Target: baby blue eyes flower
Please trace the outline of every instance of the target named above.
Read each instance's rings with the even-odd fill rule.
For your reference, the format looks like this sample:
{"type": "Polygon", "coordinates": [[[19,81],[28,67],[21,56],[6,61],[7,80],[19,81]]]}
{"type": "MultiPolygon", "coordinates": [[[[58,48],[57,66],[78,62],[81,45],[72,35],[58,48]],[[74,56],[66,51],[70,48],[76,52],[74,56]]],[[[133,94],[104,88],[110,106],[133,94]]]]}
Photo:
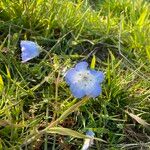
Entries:
{"type": "Polygon", "coordinates": [[[67,83],[70,87],[70,89],[73,95],[77,98],[81,98],[85,96],[89,96],[94,98],[100,95],[101,91],[100,82],[101,84],[104,79],[104,74],[100,71],[92,70],[88,68],[88,63],[84,61],[79,63],[75,65],[75,67],[67,71],[66,76],[65,74],[65,79],[67,83]]]}
{"type": "Polygon", "coordinates": [[[31,59],[35,57],[39,56],[40,50],[40,46],[34,42],[25,40],[22,40],[20,43],[22,53],[21,54],[22,61],[23,63],[26,62],[31,59]]]}
{"type": "Polygon", "coordinates": [[[85,139],[82,149],[83,150],[88,150],[91,145],[92,147],[93,143],[93,139],[92,138],[94,138],[94,134],[95,135],[93,131],[90,130],[86,132],[86,135],[90,137],[91,137],[91,139],[85,139]]]}

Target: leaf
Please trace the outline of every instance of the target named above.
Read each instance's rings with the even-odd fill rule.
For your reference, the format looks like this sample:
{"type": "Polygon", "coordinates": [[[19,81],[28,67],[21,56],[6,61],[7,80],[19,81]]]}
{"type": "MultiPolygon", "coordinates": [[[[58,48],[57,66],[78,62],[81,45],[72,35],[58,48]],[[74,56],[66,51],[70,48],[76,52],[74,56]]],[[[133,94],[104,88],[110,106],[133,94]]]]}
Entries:
{"type": "Polygon", "coordinates": [[[90,68],[93,69],[95,68],[96,60],[96,58],[94,54],[92,59],[90,68]]]}
{"type": "Polygon", "coordinates": [[[2,139],[0,139],[0,149],[2,150],[3,148],[2,143],[2,139]]]}
{"type": "Polygon", "coordinates": [[[7,77],[11,79],[11,75],[8,67],[6,65],[5,68],[6,66],[7,77]]]}
{"type": "Polygon", "coordinates": [[[59,58],[57,55],[54,55],[53,60],[53,64],[55,69],[59,68],[60,65],[59,58]]]}
{"type": "Polygon", "coordinates": [[[107,142],[99,138],[96,138],[84,135],[84,134],[78,132],[67,128],[59,127],[52,127],[54,128],[50,128],[46,131],[49,133],[53,133],[62,135],[73,136],[71,137],[86,139],[84,138],[94,139],[99,141],[104,142],[106,143],[107,142]]]}
{"type": "Polygon", "coordinates": [[[146,49],[147,56],[149,59],[150,61],[150,46],[147,46],[146,49]]]}
{"type": "Polygon", "coordinates": [[[1,93],[4,87],[4,82],[2,76],[0,74],[0,91],[1,93]]]}
{"type": "Polygon", "coordinates": [[[87,138],[87,136],[78,132],[67,128],[59,127],[52,127],[54,128],[49,128],[47,131],[50,133],[54,133],[62,135],[66,135],[78,138],[87,138]]]}
{"type": "Polygon", "coordinates": [[[127,114],[140,124],[144,126],[145,128],[150,129],[150,124],[149,124],[144,120],[138,116],[133,114],[134,113],[131,113],[127,111],[125,111],[127,114]]]}
{"type": "Polygon", "coordinates": [[[137,22],[138,25],[141,26],[146,22],[144,21],[148,18],[148,14],[149,14],[147,9],[145,9],[141,14],[137,22]]]}

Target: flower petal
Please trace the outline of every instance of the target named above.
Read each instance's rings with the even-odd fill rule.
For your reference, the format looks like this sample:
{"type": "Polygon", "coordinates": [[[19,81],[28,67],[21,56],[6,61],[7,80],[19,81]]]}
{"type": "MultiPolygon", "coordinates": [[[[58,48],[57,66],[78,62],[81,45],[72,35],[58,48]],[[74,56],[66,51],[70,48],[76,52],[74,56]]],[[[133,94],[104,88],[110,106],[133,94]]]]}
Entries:
{"type": "Polygon", "coordinates": [[[71,84],[70,89],[74,97],[75,96],[77,98],[81,98],[85,96],[85,91],[81,88],[77,85],[79,84],[71,84]]]}
{"type": "Polygon", "coordinates": [[[82,61],[84,62],[81,62],[77,64],[76,63],[75,69],[78,70],[86,70],[88,66],[88,63],[86,61],[82,61]]]}
{"type": "Polygon", "coordinates": [[[97,82],[94,86],[93,84],[93,87],[86,89],[86,95],[94,98],[100,95],[101,91],[102,91],[100,86],[97,82]]]}
{"type": "Polygon", "coordinates": [[[23,40],[23,42],[22,40],[20,44],[22,53],[21,52],[22,62],[26,62],[31,59],[37,56],[39,56],[40,51],[39,48],[40,48],[36,43],[31,41],[27,41],[23,40]]]}
{"type": "Polygon", "coordinates": [[[66,72],[65,79],[66,81],[69,85],[74,82],[74,78],[77,72],[76,71],[73,67],[72,69],[71,69],[66,72]]]}
{"type": "Polygon", "coordinates": [[[66,82],[70,85],[70,89],[73,95],[77,98],[81,98],[87,95],[87,96],[94,97],[94,98],[100,95],[101,91],[100,83],[104,80],[104,75],[101,71],[97,71],[88,69],[88,63],[84,61],[79,63],[75,66],[76,67],[71,69],[66,73],[65,78],[66,82]]]}
{"type": "Polygon", "coordinates": [[[90,139],[88,139],[88,138],[84,140],[84,144],[83,145],[82,150],[88,150],[91,145],[92,147],[93,143],[93,139],[94,135],[95,135],[92,131],[88,131],[87,130],[86,135],[93,138],[90,139]]]}
{"type": "Polygon", "coordinates": [[[93,135],[95,135],[93,131],[89,130],[86,132],[86,135],[93,137],[95,136],[93,135]]]}
{"type": "Polygon", "coordinates": [[[104,76],[103,72],[100,71],[90,70],[90,73],[95,77],[97,82],[100,83],[102,83],[103,79],[104,81],[104,76]]]}

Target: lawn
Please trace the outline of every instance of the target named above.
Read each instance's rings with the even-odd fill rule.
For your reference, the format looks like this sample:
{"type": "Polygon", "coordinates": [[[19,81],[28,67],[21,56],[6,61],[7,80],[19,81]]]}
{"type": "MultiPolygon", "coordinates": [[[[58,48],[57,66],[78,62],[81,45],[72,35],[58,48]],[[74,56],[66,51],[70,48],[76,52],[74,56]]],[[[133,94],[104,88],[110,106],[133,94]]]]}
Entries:
{"type": "MultiPolygon", "coordinates": [[[[78,150],[83,149],[84,141],[93,141],[88,150],[146,150],[150,149],[150,11],[150,4],[149,0],[1,0],[0,3],[0,150],[78,150]],[[83,62],[89,64],[88,68],[93,76],[94,71],[103,74],[105,78],[101,78],[85,75],[88,71],[81,71],[83,78],[90,77],[89,85],[91,86],[92,81],[97,85],[95,89],[86,88],[86,84],[74,87],[71,78],[78,73],[73,72],[72,76],[68,75],[71,68],[76,69],[77,65],[83,62]],[[34,42],[38,48],[33,48],[28,47],[27,52],[23,51],[21,41],[34,42]],[[38,53],[34,58],[24,61],[22,56],[26,53],[33,56],[33,50],[38,53]],[[94,132],[94,137],[86,135],[87,131],[94,132]],[[85,87],[82,94],[80,88],[85,87]],[[98,91],[98,95],[93,96],[92,94],[97,94],[98,91]]],[[[78,84],[80,78],[75,78],[78,84]]]]}

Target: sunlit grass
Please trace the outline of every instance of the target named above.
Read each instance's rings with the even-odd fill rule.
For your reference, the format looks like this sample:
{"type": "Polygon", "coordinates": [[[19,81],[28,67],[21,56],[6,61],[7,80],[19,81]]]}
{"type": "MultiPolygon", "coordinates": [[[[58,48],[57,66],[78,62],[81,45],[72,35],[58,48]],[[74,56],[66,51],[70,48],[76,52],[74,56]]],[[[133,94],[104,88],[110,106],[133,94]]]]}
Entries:
{"type": "MultiPolygon", "coordinates": [[[[64,80],[64,72],[78,62],[85,58],[90,65],[94,53],[96,57],[96,70],[100,70],[104,72],[105,76],[105,80],[102,85],[102,93],[97,99],[90,99],[87,103],[58,123],[58,127],[64,127],[84,134],[89,128],[95,132],[95,136],[108,142],[107,143],[95,141],[92,149],[132,149],[146,149],[150,148],[149,140],[150,106],[150,78],[150,44],[150,25],[149,14],[150,5],[148,1],[140,0],[125,0],[127,1],[118,0],[90,1],[56,0],[18,1],[1,0],[0,5],[0,102],[0,149],[18,149],[22,148],[29,149],[34,149],[38,148],[43,149],[81,149],[84,140],[74,138],[73,133],[69,132],[70,136],[66,136],[60,135],[59,128],[54,132],[59,134],[53,134],[49,131],[39,136],[37,132],[44,129],[63,114],[69,108],[80,101],[72,96],[68,86],[64,80]],[[41,46],[43,50],[39,57],[35,58],[27,63],[21,63],[20,52],[20,40],[26,39],[35,41],[41,46]],[[34,135],[38,135],[36,138],[27,143],[34,135]]],[[[62,132],[68,133],[65,129],[62,132]]]]}

